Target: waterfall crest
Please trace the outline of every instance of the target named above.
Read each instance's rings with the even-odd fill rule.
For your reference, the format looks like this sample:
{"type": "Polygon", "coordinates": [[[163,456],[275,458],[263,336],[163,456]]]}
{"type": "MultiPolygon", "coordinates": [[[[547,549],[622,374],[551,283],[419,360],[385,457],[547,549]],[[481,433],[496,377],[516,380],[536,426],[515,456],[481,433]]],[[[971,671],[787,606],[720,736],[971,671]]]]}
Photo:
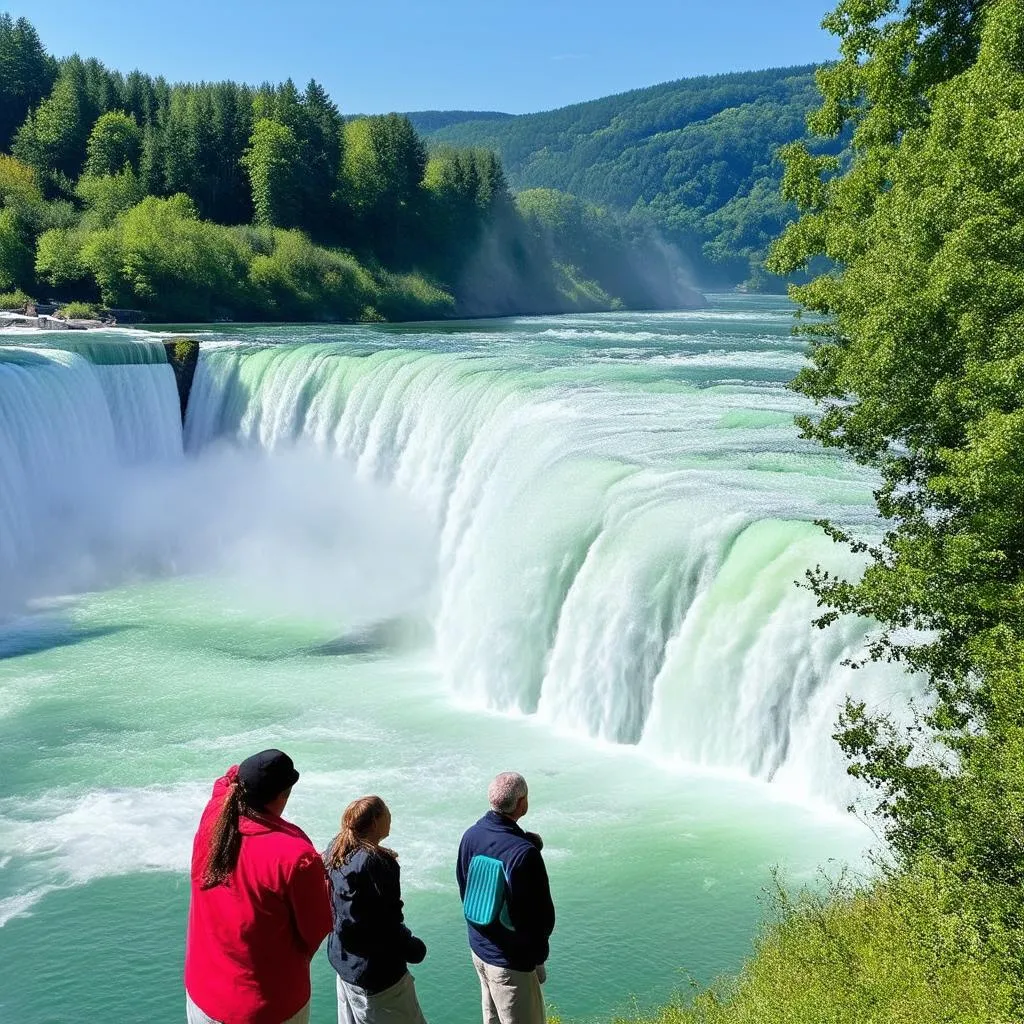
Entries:
{"type": "MultiPolygon", "coordinates": [[[[824,562],[841,571],[857,571],[856,561],[838,551],[808,520],[830,512],[829,495],[856,488],[855,471],[827,461],[791,436],[795,396],[766,389],[751,412],[748,397],[723,388],[665,390],[657,373],[634,368],[610,384],[599,368],[538,365],[425,351],[386,350],[357,355],[329,345],[205,352],[199,364],[186,427],[186,447],[195,453],[220,438],[271,452],[301,442],[350,462],[362,475],[402,489],[440,531],[440,581],[435,626],[440,664],[450,688],[462,701],[502,711],[537,715],[553,726],[616,743],[637,744],[657,757],[778,782],[799,797],[844,803],[849,788],[831,734],[838,709],[848,691],[882,704],[906,705],[906,681],[873,667],[854,674],[843,662],[860,650],[871,623],[846,620],[824,632],[812,629],[814,598],[795,585],[809,566],[824,562]]],[[[847,511],[866,518],[866,502],[847,511]]]]}
{"type": "MultiPolygon", "coordinates": [[[[862,649],[869,622],[846,619],[824,631],[813,630],[814,597],[794,584],[813,564],[856,573],[858,561],[834,547],[809,520],[829,515],[870,528],[869,482],[862,471],[826,457],[794,437],[791,423],[801,399],[767,382],[697,386],[692,356],[677,359],[692,376],[674,379],[668,359],[609,356],[574,362],[527,354],[324,344],[215,346],[201,355],[182,432],[174,377],[158,343],[60,341],[64,348],[0,346],[0,608],[52,586],[101,585],[105,558],[115,579],[148,564],[156,571],[202,571],[180,545],[216,551],[227,517],[167,539],[164,524],[181,517],[201,525],[209,518],[197,496],[174,505],[182,474],[160,473],[160,466],[197,464],[190,491],[203,492],[229,467],[205,456],[228,445],[254,456],[229,466],[233,477],[215,485],[260,496],[272,482],[246,489],[262,460],[299,447],[321,460],[276,478],[309,489],[320,472],[349,472],[402,493],[437,539],[437,584],[432,613],[439,666],[451,691],[462,703],[542,719],[552,728],[639,747],[657,758],[770,780],[803,797],[845,803],[849,787],[830,733],[847,692],[897,712],[907,704],[908,681],[875,665],[854,673],[845,663],[862,649]],[[126,472],[158,477],[142,498],[119,508],[126,472]],[[133,516],[154,519],[133,537],[133,516]]],[[[293,529],[343,530],[325,520],[339,502],[326,503],[293,529]]],[[[394,575],[401,552],[369,554],[360,563],[394,575]]],[[[315,543],[295,549],[311,560],[315,543]]]]}

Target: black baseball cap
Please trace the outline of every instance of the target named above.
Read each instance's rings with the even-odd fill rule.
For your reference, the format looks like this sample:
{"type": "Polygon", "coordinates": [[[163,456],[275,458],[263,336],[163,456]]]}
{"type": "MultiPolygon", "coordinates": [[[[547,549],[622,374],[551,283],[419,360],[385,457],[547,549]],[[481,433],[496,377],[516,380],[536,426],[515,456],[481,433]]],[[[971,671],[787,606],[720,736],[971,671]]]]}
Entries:
{"type": "Polygon", "coordinates": [[[244,788],[248,802],[258,808],[262,808],[296,783],[300,776],[289,756],[278,749],[267,749],[250,756],[241,762],[238,769],[238,778],[244,788]]]}

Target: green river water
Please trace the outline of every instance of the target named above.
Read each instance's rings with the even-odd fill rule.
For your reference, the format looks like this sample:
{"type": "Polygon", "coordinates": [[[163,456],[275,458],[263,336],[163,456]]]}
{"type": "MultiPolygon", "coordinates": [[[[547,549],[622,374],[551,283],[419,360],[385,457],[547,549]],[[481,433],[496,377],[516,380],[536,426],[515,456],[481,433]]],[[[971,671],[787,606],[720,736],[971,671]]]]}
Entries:
{"type": "MultiPolygon", "coordinates": [[[[0,801],[0,1021],[183,1021],[182,963],[191,834],[214,777],[249,753],[272,744],[288,751],[302,774],[287,813],[324,847],[347,801],[376,791],[392,808],[409,924],[428,944],[428,959],[413,972],[428,1021],[455,1024],[480,1019],[454,877],[460,832],[485,810],[486,783],[500,769],[522,770],[532,786],[528,827],[542,833],[558,913],[546,997],[566,1021],[605,1020],[736,968],[751,948],[774,864],[795,884],[813,882],[819,864],[857,859],[871,834],[842,812],[850,792],[828,734],[844,692],[856,687],[876,702],[901,702],[904,683],[878,670],[854,682],[841,660],[861,643],[865,623],[812,631],[813,600],[792,585],[809,563],[837,557],[808,521],[826,513],[871,531],[869,477],[800,443],[790,417],[804,405],[783,386],[802,360],[785,301],[723,296],[701,313],[592,315],[445,325],[237,328],[208,332],[183,441],[168,366],[117,357],[117,348],[147,341],[110,338],[106,356],[57,350],[55,335],[0,346],[0,801]]],[[[313,1021],[334,1020],[333,974],[322,951],[314,962],[313,1021]]]]}

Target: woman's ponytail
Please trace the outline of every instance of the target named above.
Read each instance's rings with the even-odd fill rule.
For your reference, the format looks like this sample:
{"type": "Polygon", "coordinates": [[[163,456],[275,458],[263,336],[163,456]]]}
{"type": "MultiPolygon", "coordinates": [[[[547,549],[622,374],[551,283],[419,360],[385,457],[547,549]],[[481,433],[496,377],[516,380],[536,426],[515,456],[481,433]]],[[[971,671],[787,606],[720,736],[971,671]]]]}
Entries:
{"type": "Polygon", "coordinates": [[[230,783],[219,813],[210,832],[206,863],[201,882],[201,888],[205,890],[222,884],[233,870],[237,862],[241,845],[241,833],[239,827],[239,818],[247,809],[243,787],[236,779],[230,783]]]}

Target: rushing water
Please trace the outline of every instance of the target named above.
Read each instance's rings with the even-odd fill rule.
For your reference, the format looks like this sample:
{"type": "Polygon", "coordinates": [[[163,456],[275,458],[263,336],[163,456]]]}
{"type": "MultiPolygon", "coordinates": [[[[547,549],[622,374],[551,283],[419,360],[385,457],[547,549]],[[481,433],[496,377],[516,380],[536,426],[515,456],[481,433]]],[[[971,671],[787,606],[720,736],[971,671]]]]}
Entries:
{"type": "MultiPolygon", "coordinates": [[[[0,1018],[22,1021],[178,1019],[190,832],[210,781],[224,767],[260,746],[282,745],[304,773],[288,810],[323,845],[348,799],[376,790],[392,805],[411,924],[431,949],[416,977],[429,1020],[473,1021],[477,998],[454,891],[453,858],[460,831],[480,813],[489,776],[518,766],[531,779],[531,826],[543,833],[559,913],[548,998],[572,1021],[664,999],[689,973],[704,979],[734,967],[749,949],[770,864],[804,879],[828,856],[853,857],[866,837],[839,813],[852,794],[829,734],[847,691],[898,711],[906,685],[891,673],[842,665],[862,645],[866,622],[813,631],[814,598],[793,584],[815,562],[855,569],[810,523],[824,515],[871,532],[870,477],[798,440],[791,418],[804,404],[783,386],[802,362],[784,301],[731,297],[700,313],[599,315],[402,327],[234,328],[207,335],[183,433],[171,369],[146,338],[35,336],[35,346],[0,346],[0,730],[6,785],[0,800],[0,958],[10,968],[0,994],[0,1018]]],[[[330,969],[322,955],[315,964],[314,1021],[333,1019],[330,969]]]]}

